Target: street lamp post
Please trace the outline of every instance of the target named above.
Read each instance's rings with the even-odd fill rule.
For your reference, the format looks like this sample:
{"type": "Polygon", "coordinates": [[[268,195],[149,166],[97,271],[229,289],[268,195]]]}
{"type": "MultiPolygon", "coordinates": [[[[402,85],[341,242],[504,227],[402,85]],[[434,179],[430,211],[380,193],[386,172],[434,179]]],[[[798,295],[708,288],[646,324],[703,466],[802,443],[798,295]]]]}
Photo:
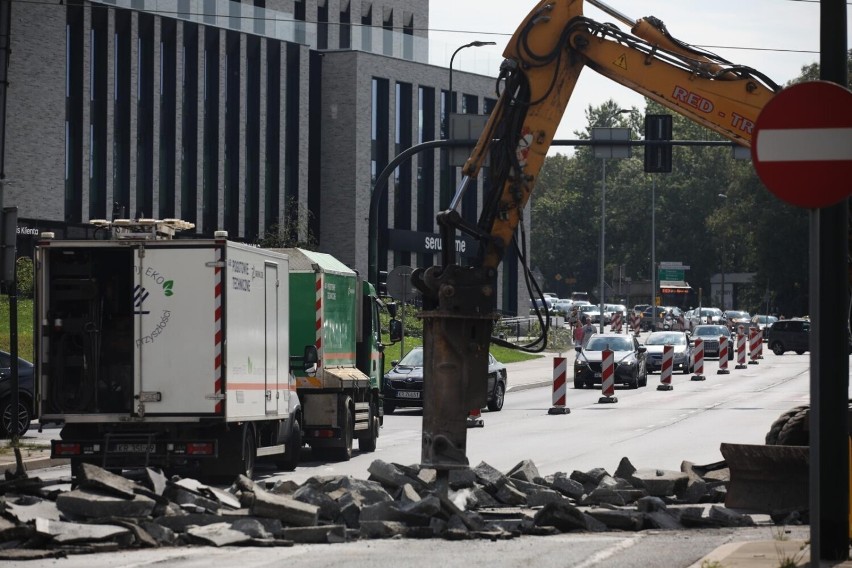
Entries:
{"type": "MultiPolygon", "coordinates": [[[[723,236],[721,247],[721,298],[720,302],[721,306],[720,310],[725,311],[725,299],[726,295],[725,284],[726,255],[726,249],[723,236]]],[[[724,199],[729,198],[726,194],[718,192],[717,197],[724,199]]]]}
{"type": "MultiPolygon", "coordinates": [[[[445,139],[452,139],[451,130],[452,124],[451,119],[451,115],[455,110],[455,100],[453,92],[453,65],[455,56],[463,49],[471,47],[480,47],[488,45],[496,45],[496,42],[484,41],[474,41],[458,47],[452,54],[449,65],[449,73],[448,102],[446,110],[446,124],[445,139]]],[[[446,162],[446,183],[447,191],[450,191],[452,179],[449,150],[445,150],[446,162]]]]}

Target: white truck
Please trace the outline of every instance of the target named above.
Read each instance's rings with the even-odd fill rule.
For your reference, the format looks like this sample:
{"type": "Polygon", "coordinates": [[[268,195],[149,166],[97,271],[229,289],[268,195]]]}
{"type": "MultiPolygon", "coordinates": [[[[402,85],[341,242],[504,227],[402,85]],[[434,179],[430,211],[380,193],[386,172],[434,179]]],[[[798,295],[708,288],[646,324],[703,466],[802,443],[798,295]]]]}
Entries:
{"type": "MultiPolygon", "coordinates": [[[[52,442],[52,456],[71,459],[72,469],[84,461],[114,470],[148,465],[209,478],[232,478],[238,474],[252,475],[257,457],[270,456],[284,469],[296,468],[302,442],[299,421],[301,409],[290,365],[288,255],[231,242],[220,232],[212,240],[171,239],[175,232],[190,225],[175,219],[104,222],[109,238],[102,240],[54,240],[44,235],[36,247],[36,319],[37,385],[41,420],[64,422],[60,440],[52,442]]],[[[315,364],[316,348],[312,345],[296,356],[300,367],[315,364]]]]}

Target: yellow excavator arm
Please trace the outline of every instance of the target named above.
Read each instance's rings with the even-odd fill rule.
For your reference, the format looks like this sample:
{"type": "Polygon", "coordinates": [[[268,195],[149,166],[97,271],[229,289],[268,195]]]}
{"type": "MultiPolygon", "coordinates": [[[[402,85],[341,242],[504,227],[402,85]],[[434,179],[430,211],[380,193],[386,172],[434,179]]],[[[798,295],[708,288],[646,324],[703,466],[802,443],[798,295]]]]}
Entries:
{"type": "Polygon", "coordinates": [[[611,24],[603,24],[582,16],[583,0],[542,0],[520,25],[504,52],[506,59],[501,69],[501,78],[504,88],[479,141],[462,172],[468,178],[476,178],[487,152],[492,152],[492,188],[504,187],[486,205],[478,225],[481,231],[494,237],[483,256],[483,266],[496,267],[510,242],[581,71],[588,67],[743,146],[750,147],[754,123],[760,111],[780,88],[755,69],[732,64],[708,52],[694,48],[673,38],[659,19],[651,17],[633,21],[598,0],[587,0],[632,27],[629,34],[611,24]]]}
{"type": "Polygon", "coordinates": [[[437,215],[444,247],[441,265],[415,270],[411,281],[423,293],[424,359],[424,408],[421,464],[443,472],[466,465],[466,419],[469,411],[485,405],[489,346],[493,329],[497,269],[513,237],[582,68],[587,66],[742,145],[749,146],[756,116],[779,88],[772,81],[753,69],[736,65],[675,40],[655,17],[632,21],[597,0],[587,0],[632,27],[629,34],[612,24],[601,24],[582,15],[583,0],[541,0],[521,24],[506,48],[498,82],[502,90],[485,128],[463,170],[463,178],[449,208],[437,215]],[[479,172],[487,156],[491,157],[490,173],[492,192],[485,200],[476,226],[465,222],[456,210],[463,192],[479,172]],[[456,229],[477,237],[481,244],[478,260],[470,266],[459,266],[452,251],[456,229]]]}

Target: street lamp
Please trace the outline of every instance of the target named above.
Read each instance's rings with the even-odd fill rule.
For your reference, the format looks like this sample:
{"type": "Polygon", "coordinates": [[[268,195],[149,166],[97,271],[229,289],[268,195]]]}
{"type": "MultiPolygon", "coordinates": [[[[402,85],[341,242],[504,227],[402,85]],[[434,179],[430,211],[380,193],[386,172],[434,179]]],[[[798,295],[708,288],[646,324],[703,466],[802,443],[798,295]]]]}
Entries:
{"type": "MultiPolygon", "coordinates": [[[[617,141],[628,142],[630,130],[626,128],[614,128],[608,127],[604,128],[594,127],[592,131],[592,139],[606,139],[611,141],[611,145],[600,147],[595,146],[595,155],[602,158],[602,181],[601,214],[600,249],[599,254],[600,258],[599,293],[600,297],[599,318],[599,327],[600,333],[604,333],[605,295],[605,207],[606,185],[606,158],[626,158],[630,156],[630,145],[617,145],[617,141]]],[[[608,116],[606,121],[608,125],[617,114],[631,113],[631,109],[619,109],[608,116]]]]}
{"type": "MultiPolygon", "coordinates": [[[[720,302],[722,311],[725,312],[725,296],[726,298],[725,281],[726,253],[724,239],[723,235],[721,246],[721,297],[720,302]]],[[[717,197],[724,199],[728,199],[727,195],[723,193],[718,193],[717,197]]]]}
{"type": "MultiPolygon", "coordinates": [[[[445,139],[451,139],[451,124],[450,115],[454,112],[455,108],[453,90],[453,64],[456,54],[463,49],[471,47],[480,47],[488,45],[496,45],[496,42],[474,41],[458,47],[452,54],[449,65],[449,84],[448,95],[449,101],[446,111],[446,124],[445,139]]],[[[448,149],[445,151],[446,161],[446,182],[447,192],[451,191],[452,177],[450,161],[450,153],[448,149]]]]}

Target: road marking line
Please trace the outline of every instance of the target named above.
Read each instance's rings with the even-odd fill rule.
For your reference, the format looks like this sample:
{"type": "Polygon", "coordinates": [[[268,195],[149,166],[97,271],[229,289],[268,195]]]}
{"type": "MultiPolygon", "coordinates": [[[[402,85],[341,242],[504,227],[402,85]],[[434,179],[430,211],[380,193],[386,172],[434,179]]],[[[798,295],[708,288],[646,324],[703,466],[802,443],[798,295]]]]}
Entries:
{"type": "Polygon", "coordinates": [[[640,540],[645,537],[638,535],[631,538],[625,539],[610,547],[594,554],[582,563],[578,564],[575,568],[587,568],[596,565],[618,553],[633,547],[640,540]]]}

